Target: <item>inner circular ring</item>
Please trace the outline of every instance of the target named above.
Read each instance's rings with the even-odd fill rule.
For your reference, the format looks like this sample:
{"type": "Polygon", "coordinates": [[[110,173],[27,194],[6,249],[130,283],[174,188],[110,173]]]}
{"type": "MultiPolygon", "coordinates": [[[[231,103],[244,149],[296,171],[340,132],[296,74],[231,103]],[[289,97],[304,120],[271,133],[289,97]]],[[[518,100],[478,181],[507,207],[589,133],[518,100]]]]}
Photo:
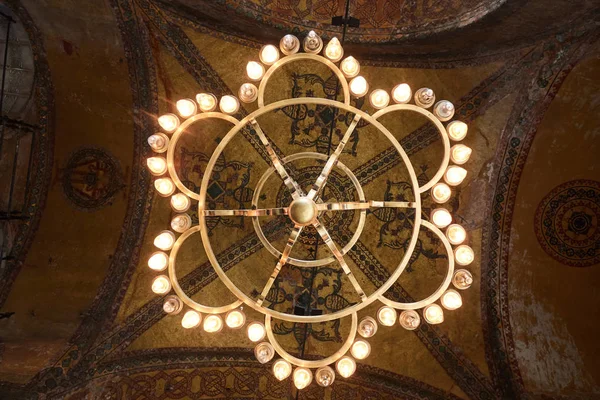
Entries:
{"type": "MultiPolygon", "coordinates": [[[[327,265],[332,263],[336,260],[333,255],[328,257],[314,260],[306,260],[289,257],[285,263],[300,267],[317,267],[327,265]]],[[[260,224],[260,217],[252,217],[255,231],[261,242],[266,249],[278,259],[282,256],[282,253],[273,246],[267,239],[260,224]]],[[[342,255],[346,254],[357,242],[364,228],[366,220],[366,210],[361,210],[358,225],[351,239],[340,251],[342,255]]],[[[315,159],[327,161],[328,156],[324,154],[313,152],[301,152],[286,157],[281,160],[283,165],[290,162],[303,159],[315,159]]],[[[340,161],[338,160],[336,167],[339,167],[351,181],[357,192],[360,201],[365,201],[365,197],[363,189],[358,180],[351,170],[340,161]]],[[[268,179],[275,171],[275,167],[269,167],[265,172],[258,182],[253,195],[252,206],[258,209],[258,201],[263,187],[268,179]]]]}

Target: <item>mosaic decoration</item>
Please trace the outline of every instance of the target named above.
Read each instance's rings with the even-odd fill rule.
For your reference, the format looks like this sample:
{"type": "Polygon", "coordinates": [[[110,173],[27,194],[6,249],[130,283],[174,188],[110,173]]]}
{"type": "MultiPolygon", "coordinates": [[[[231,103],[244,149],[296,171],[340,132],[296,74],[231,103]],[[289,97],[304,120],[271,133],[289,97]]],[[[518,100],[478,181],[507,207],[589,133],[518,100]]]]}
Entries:
{"type": "Polygon", "coordinates": [[[535,226],[536,236],[540,245],[548,255],[565,265],[576,267],[588,267],[600,263],[600,228],[598,224],[600,217],[600,182],[589,180],[576,180],[564,183],[556,187],[540,202],[535,215],[535,226]]]}

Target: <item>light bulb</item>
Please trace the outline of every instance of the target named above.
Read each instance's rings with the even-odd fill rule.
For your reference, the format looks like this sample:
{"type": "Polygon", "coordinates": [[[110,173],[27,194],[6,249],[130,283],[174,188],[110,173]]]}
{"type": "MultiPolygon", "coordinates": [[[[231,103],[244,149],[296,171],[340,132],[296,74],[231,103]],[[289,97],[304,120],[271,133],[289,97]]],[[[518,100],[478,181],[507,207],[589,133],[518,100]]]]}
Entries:
{"type": "Polygon", "coordinates": [[[329,42],[325,48],[325,53],[326,57],[330,59],[331,61],[336,62],[340,60],[343,56],[344,52],[340,42],[335,36],[329,42]]]}
{"type": "Polygon", "coordinates": [[[242,327],[245,323],[246,318],[244,313],[240,310],[232,310],[227,314],[225,319],[226,323],[227,326],[232,329],[237,329],[242,327]]]}
{"type": "Polygon", "coordinates": [[[172,196],[170,201],[172,209],[178,212],[183,212],[187,211],[190,207],[191,202],[189,198],[189,197],[182,193],[177,193],[172,196]]]}
{"type": "Polygon", "coordinates": [[[459,270],[455,271],[452,282],[455,287],[460,290],[464,290],[470,288],[473,282],[473,278],[471,273],[463,268],[459,270]]]}
{"type": "Polygon", "coordinates": [[[472,153],[472,149],[462,144],[457,144],[450,149],[451,159],[454,163],[461,165],[465,163],[469,160],[470,156],[472,153]]]}
{"type": "Polygon", "coordinates": [[[158,178],[154,183],[155,188],[159,193],[161,195],[164,197],[170,196],[175,190],[175,186],[173,182],[170,178],[158,178]]]}
{"type": "Polygon", "coordinates": [[[279,58],[279,51],[277,47],[269,44],[262,47],[259,54],[260,61],[266,65],[271,65],[276,62],[279,58]]]}
{"type": "Polygon", "coordinates": [[[338,360],[336,364],[336,368],[338,372],[342,377],[347,378],[349,377],[355,372],[356,368],[356,362],[351,357],[345,356],[338,360]]]}
{"type": "Polygon", "coordinates": [[[209,112],[215,110],[217,106],[217,101],[216,97],[212,94],[206,93],[201,93],[196,95],[196,100],[199,105],[200,109],[204,112],[209,112]]]}
{"type": "Polygon", "coordinates": [[[376,321],[371,317],[364,317],[359,323],[357,329],[358,332],[362,337],[367,338],[374,336],[377,331],[378,327],[376,321]]]}
{"type": "Polygon", "coordinates": [[[450,213],[446,209],[442,208],[436,208],[431,213],[431,220],[436,227],[440,228],[444,228],[449,225],[452,221],[452,217],[450,213]]]}
{"type": "Polygon", "coordinates": [[[283,359],[278,359],[280,360],[275,361],[273,365],[273,373],[276,378],[280,381],[284,380],[285,379],[291,374],[292,368],[291,364],[283,359]]]}
{"type": "Polygon", "coordinates": [[[239,102],[236,97],[228,95],[226,95],[222,97],[220,101],[219,106],[222,112],[228,114],[233,114],[237,112],[239,108],[239,102]]]}
{"type": "Polygon", "coordinates": [[[175,232],[182,233],[189,229],[191,227],[192,221],[191,217],[187,214],[179,214],[175,216],[174,216],[172,220],[171,221],[171,229],[175,231],[175,232]]]}
{"type": "Polygon", "coordinates": [[[161,133],[156,133],[148,137],[147,141],[150,146],[154,152],[160,153],[164,153],[168,148],[169,138],[165,134],[161,133]]]}
{"type": "Polygon", "coordinates": [[[429,305],[424,308],[423,313],[425,320],[430,324],[439,324],[444,321],[444,317],[442,308],[437,304],[434,303],[429,305]]]}
{"type": "Polygon", "coordinates": [[[197,110],[197,108],[196,104],[193,100],[189,99],[184,99],[177,101],[176,106],[176,107],[181,117],[186,118],[190,117],[196,114],[197,110]]]}
{"type": "Polygon", "coordinates": [[[264,66],[261,64],[255,61],[249,61],[246,67],[246,70],[248,78],[254,81],[259,81],[263,76],[265,72],[264,66]]]}
{"type": "Polygon", "coordinates": [[[381,109],[386,107],[389,104],[390,98],[389,94],[384,90],[380,89],[377,89],[370,93],[369,100],[372,106],[377,109],[381,109]]]}
{"type": "Polygon", "coordinates": [[[166,253],[160,251],[156,251],[158,252],[153,253],[149,259],[148,262],[148,266],[153,270],[157,271],[161,271],[165,270],[168,266],[168,257],[166,253]]]}
{"type": "Polygon", "coordinates": [[[394,101],[401,104],[408,103],[411,99],[412,95],[412,91],[409,85],[405,83],[403,83],[394,87],[392,91],[392,96],[394,101]]]}
{"type": "Polygon", "coordinates": [[[160,275],[153,280],[152,285],[152,291],[157,294],[165,294],[171,290],[171,284],[169,278],[165,275],[160,275]]]}
{"type": "Polygon", "coordinates": [[[451,140],[456,141],[460,141],[462,140],[467,136],[468,128],[467,124],[461,121],[456,120],[451,122],[447,126],[447,131],[449,136],[451,140]]]}
{"type": "Polygon", "coordinates": [[[284,55],[289,55],[294,54],[299,51],[300,44],[299,39],[295,36],[290,34],[286,34],[280,41],[280,49],[284,55]]]}
{"type": "Polygon", "coordinates": [[[158,118],[158,122],[162,129],[168,133],[172,133],[176,130],[180,123],[179,119],[175,114],[169,113],[164,115],[163,115],[158,118]]]}
{"type": "Polygon", "coordinates": [[[433,200],[437,203],[444,203],[450,199],[451,195],[451,190],[449,186],[444,183],[438,183],[432,188],[431,192],[433,200]]]}
{"type": "Polygon", "coordinates": [[[274,357],[275,353],[273,346],[267,342],[262,342],[255,347],[254,352],[256,358],[262,365],[268,362],[274,357]]]}
{"type": "Polygon", "coordinates": [[[453,245],[458,245],[462,243],[466,238],[466,232],[464,228],[460,225],[456,224],[451,224],[446,231],[446,235],[449,242],[453,245]]]}
{"type": "Polygon", "coordinates": [[[441,297],[441,303],[443,307],[449,310],[456,310],[462,306],[462,298],[460,294],[456,291],[452,289],[448,289],[441,297]]]}
{"type": "Polygon", "coordinates": [[[425,108],[429,108],[434,104],[435,100],[435,95],[432,89],[426,88],[421,88],[416,91],[414,98],[416,105],[425,108]]]}
{"type": "Polygon", "coordinates": [[[362,97],[368,92],[369,86],[365,78],[361,76],[357,76],[350,81],[350,90],[353,95],[358,98],[362,97]]]}
{"type": "Polygon", "coordinates": [[[318,385],[324,387],[328,387],[334,382],[335,378],[335,373],[333,369],[329,366],[325,366],[318,369],[315,373],[315,379],[318,385]]]}
{"type": "Polygon", "coordinates": [[[153,175],[158,176],[164,174],[167,170],[167,163],[165,158],[161,157],[149,157],[147,160],[147,164],[148,168],[153,175]]]}
{"type": "Polygon", "coordinates": [[[433,111],[434,115],[441,121],[447,121],[451,119],[454,115],[455,109],[454,105],[449,101],[445,100],[442,100],[435,104],[433,111]]]}
{"type": "Polygon", "coordinates": [[[352,78],[358,75],[358,74],[360,70],[360,65],[354,57],[350,56],[346,58],[341,62],[340,68],[342,72],[346,78],[352,78]]]}
{"type": "Polygon", "coordinates": [[[451,186],[456,186],[463,182],[467,174],[467,172],[464,168],[454,165],[449,166],[444,175],[444,179],[447,184],[451,186]]]}
{"type": "Polygon", "coordinates": [[[369,356],[369,355],[371,351],[371,347],[369,343],[363,340],[359,339],[354,342],[354,343],[351,348],[351,353],[353,357],[359,360],[362,360],[369,356]]]}
{"type": "Polygon", "coordinates": [[[154,240],[154,245],[158,248],[162,250],[166,251],[171,249],[175,241],[175,236],[172,232],[168,231],[162,231],[154,240]]]}
{"type": "Polygon", "coordinates": [[[266,332],[265,328],[263,324],[258,322],[253,322],[248,325],[247,332],[248,338],[253,342],[257,342],[261,340],[265,337],[266,332]]]}
{"type": "Polygon", "coordinates": [[[183,302],[177,296],[173,295],[167,297],[166,298],[163,304],[163,311],[168,314],[175,315],[179,313],[182,310],[183,306],[183,302]]]}
{"type": "Polygon", "coordinates": [[[420,316],[416,311],[412,310],[405,310],[400,314],[399,318],[399,322],[401,326],[405,329],[410,330],[415,330],[420,324],[420,316]]]}
{"type": "Polygon", "coordinates": [[[203,327],[204,331],[205,331],[209,333],[215,333],[220,331],[223,327],[223,322],[222,318],[218,315],[208,315],[204,320],[203,327]]]}
{"type": "Polygon", "coordinates": [[[323,47],[323,41],[314,31],[310,31],[303,41],[303,48],[306,53],[315,54],[319,53],[323,47]]]}
{"type": "Polygon", "coordinates": [[[307,387],[312,381],[312,375],[311,370],[301,367],[294,370],[293,378],[294,384],[297,389],[301,390],[307,387]]]}
{"type": "Polygon", "coordinates": [[[388,306],[383,306],[385,307],[381,307],[378,311],[377,316],[379,323],[385,326],[392,326],[396,323],[397,315],[396,310],[388,306]]]}
{"type": "Polygon", "coordinates": [[[474,252],[472,248],[466,245],[461,245],[455,248],[454,253],[455,260],[458,265],[465,266],[471,264],[474,260],[474,252]]]}
{"type": "Polygon", "coordinates": [[[241,85],[239,90],[238,95],[241,101],[245,103],[250,103],[256,100],[258,96],[258,90],[256,86],[254,84],[250,83],[245,83],[241,85]]]}
{"type": "Polygon", "coordinates": [[[183,328],[188,329],[190,329],[196,327],[200,324],[202,318],[200,314],[194,310],[190,310],[185,313],[182,319],[181,323],[183,328]]]}

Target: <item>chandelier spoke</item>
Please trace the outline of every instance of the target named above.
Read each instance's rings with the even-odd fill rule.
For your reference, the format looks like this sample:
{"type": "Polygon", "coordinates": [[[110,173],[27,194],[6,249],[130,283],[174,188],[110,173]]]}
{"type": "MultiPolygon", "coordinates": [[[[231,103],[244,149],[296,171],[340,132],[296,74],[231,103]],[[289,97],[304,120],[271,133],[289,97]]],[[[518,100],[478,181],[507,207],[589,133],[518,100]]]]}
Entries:
{"type": "Polygon", "coordinates": [[[340,265],[346,275],[361,298],[362,301],[366,301],[367,297],[359,283],[347,264],[344,259],[342,254],[323,225],[322,226],[318,220],[313,223],[313,225],[319,234],[322,239],[329,248],[340,265]]]}
{"type": "Polygon", "coordinates": [[[205,217],[226,216],[224,217],[233,216],[243,216],[254,217],[263,216],[284,215],[288,215],[288,207],[281,207],[279,208],[253,209],[224,210],[204,210],[203,212],[205,217]]]}
{"type": "Polygon", "coordinates": [[[342,153],[345,146],[348,141],[361,118],[361,115],[356,114],[352,122],[341,140],[338,145],[335,151],[331,155],[327,161],[325,166],[321,172],[315,183],[310,190],[307,196],[311,199],[314,199],[315,197],[321,190],[325,185],[327,181],[329,175],[331,171],[337,162],[339,157],[342,153]]]}
{"type": "Polygon", "coordinates": [[[405,202],[383,201],[357,201],[355,202],[348,202],[326,203],[318,203],[316,204],[318,212],[319,211],[360,210],[364,210],[372,208],[415,208],[416,206],[414,202],[405,202]]]}
{"type": "Polygon", "coordinates": [[[256,303],[260,306],[265,300],[281,269],[286,263],[290,255],[291,251],[304,227],[297,225],[295,225],[289,237],[284,250],[272,273],[262,291],[256,303]]]}
{"type": "Polygon", "coordinates": [[[274,167],[284,182],[284,183],[289,190],[293,199],[295,199],[303,195],[304,193],[300,187],[291,177],[283,166],[283,165],[258,123],[256,119],[252,118],[250,121],[261,142],[265,148],[269,156],[274,167]]]}

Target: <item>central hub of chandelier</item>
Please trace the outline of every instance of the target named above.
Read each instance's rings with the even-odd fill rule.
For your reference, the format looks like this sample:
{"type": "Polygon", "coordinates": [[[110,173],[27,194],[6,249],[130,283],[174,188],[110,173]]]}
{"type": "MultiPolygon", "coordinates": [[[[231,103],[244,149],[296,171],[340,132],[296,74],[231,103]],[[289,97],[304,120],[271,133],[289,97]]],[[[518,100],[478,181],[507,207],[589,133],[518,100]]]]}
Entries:
{"type": "Polygon", "coordinates": [[[459,291],[469,288],[474,280],[467,269],[455,269],[455,264],[467,267],[474,259],[474,251],[466,244],[467,234],[462,226],[453,222],[450,212],[442,206],[452,197],[452,188],[464,181],[467,171],[461,167],[470,157],[471,149],[463,144],[449,144],[466,138],[467,124],[454,119],[454,105],[446,99],[436,102],[433,89],[421,88],[414,92],[407,83],[398,84],[389,92],[381,89],[371,90],[368,99],[375,112],[370,114],[351,105],[351,99],[369,94],[369,86],[365,78],[359,75],[360,65],[352,56],[343,59],[343,49],[338,39],[332,38],[323,50],[323,40],[311,31],[302,42],[304,53],[299,53],[301,41],[291,34],[281,39],[279,48],[271,45],[264,46],[259,53],[260,62],[250,61],[246,68],[248,79],[260,84],[246,83],[241,86],[237,97],[225,95],[218,99],[214,94],[200,93],[193,99],[180,99],[176,105],[179,115],[166,114],[159,117],[158,122],[163,131],[149,136],[148,143],[157,154],[147,160],[148,168],[156,178],[154,185],[159,194],[170,199],[171,206],[176,213],[171,222],[171,230],[162,231],[153,241],[158,250],[149,258],[148,265],[154,271],[167,271],[168,275],[158,275],[153,280],[152,291],[165,297],[163,309],[167,314],[178,314],[186,308],[181,321],[183,328],[190,329],[202,325],[205,332],[216,333],[225,327],[236,329],[246,326],[248,338],[256,343],[255,354],[260,363],[269,363],[277,354],[281,357],[272,362],[273,373],[280,381],[292,374],[295,387],[304,389],[314,380],[321,386],[331,386],[336,376],[333,365],[340,376],[347,378],[356,371],[356,360],[366,359],[372,348],[367,340],[375,335],[379,325],[392,326],[397,323],[406,330],[415,330],[421,323],[438,324],[444,321],[444,310],[455,310],[463,304],[459,291]],[[345,256],[357,242],[365,225],[367,209],[410,209],[413,218],[411,236],[404,254],[387,280],[371,293],[366,293],[345,260],[345,256]],[[359,300],[333,312],[319,315],[300,315],[275,310],[264,304],[282,268],[287,264],[305,268],[315,268],[333,263],[340,266],[359,300]],[[388,139],[409,172],[410,201],[367,200],[358,178],[339,159],[359,122],[373,126],[388,139]],[[260,116],[288,107],[300,105],[311,107],[327,107],[352,115],[347,128],[332,154],[304,152],[281,157],[257,121],[260,116]],[[253,294],[244,292],[230,279],[214,253],[207,225],[207,217],[251,217],[256,234],[264,246],[276,259],[273,271],[261,289],[253,294]],[[271,166],[260,179],[254,191],[251,209],[207,209],[207,192],[218,161],[233,138],[245,128],[253,133],[252,137],[268,156],[271,166]],[[418,234],[423,228],[438,237],[447,253],[448,269],[442,284],[424,300],[411,302],[392,301],[385,294],[404,271],[415,250],[418,234]],[[398,141],[379,120],[381,116],[398,111],[408,111],[420,114],[433,123],[439,132],[444,149],[439,168],[428,182],[420,184],[407,154],[398,141]],[[177,277],[176,260],[179,249],[189,236],[200,232],[207,256],[218,277],[238,299],[233,303],[217,307],[204,305],[192,299],[182,290],[177,277]],[[299,61],[317,61],[328,67],[338,78],[343,100],[309,97],[298,97],[266,104],[263,95],[273,73],[284,65],[299,61]],[[290,355],[276,340],[272,327],[272,319],[301,323],[319,323],[347,317],[351,319],[350,331],[342,346],[326,358],[307,360],[290,355]],[[206,166],[199,192],[192,191],[180,180],[174,161],[176,145],[190,125],[213,119],[225,121],[234,125],[219,143],[206,166]],[[356,230],[344,248],[340,246],[332,238],[321,218],[322,213],[353,210],[360,213],[356,230]],[[303,229],[310,226],[314,228],[331,253],[329,257],[307,260],[289,256],[303,229]],[[320,197],[334,167],[344,174],[352,184],[359,198],[355,201],[326,203],[320,197]],[[294,225],[283,249],[278,249],[268,240],[259,223],[261,216],[287,215],[294,225]],[[292,200],[288,207],[258,208],[260,194],[268,178],[276,173],[281,178],[292,200]],[[288,172],[290,163],[304,158],[325,163],[318,177],[306,193],[288,172]],[[257,102],[258,109],[240,120],[235,117],[240,107],[240,101],[247,103],[257,102]],[[422,216],[422,195],[430,196],[439,206],[428,215],[422,216]],[[244,304],[264,315],[264,321],[248,321],[242,308],[244,304]],[[359,322],[358,313],[375,302],[382,303],[375,316],[365,315],[359,322]],[[193,201],[197,201],[199,223],[194,227],[188,213],[193,201]]]}

